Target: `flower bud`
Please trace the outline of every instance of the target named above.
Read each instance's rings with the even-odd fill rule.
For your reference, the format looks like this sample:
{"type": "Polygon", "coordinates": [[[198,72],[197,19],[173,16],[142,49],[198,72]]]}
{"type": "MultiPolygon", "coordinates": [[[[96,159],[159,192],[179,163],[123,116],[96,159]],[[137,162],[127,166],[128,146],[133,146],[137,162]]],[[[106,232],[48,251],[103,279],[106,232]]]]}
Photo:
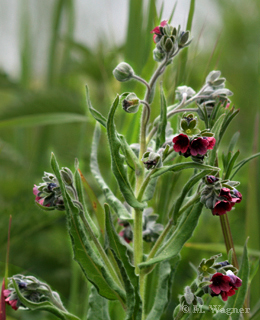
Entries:
{"type": "Polygon", "coordinates": [[[181,86],[177,87],[177,88],[175,92],[175,96],[177,100],[182,101],[183,99],[183,94],[187,94],[186,99],[190,99],[191,97],[195,95],[196,92],[190,87],[186,86],[181,86]]]}
{"type": "Polygon", "coordinates": [[[136,95],[135,93],[126,93],[121,96],[127,95],[126,96],[124,100],[123,99],[122,105],[123,109],[128,113],[137,113],[139,109],[140,104],[140,100],[136,95]]]}
{"type": "Polygon", "coordinates": [[[153,57],[155,61],[160,62],[165,58],[165,53],[163,51],[159,50],[156,48],[153,50],[153,57]]]}
{"type": "Polygon", "coordinates": [[[60,171],[61,176],[65,184],[69,186],[73,185],[73,174],[69,168],[63,167],[60,171]]]}
{"type": "Polygon", "coordinates": [[[116,79],[121,82],[125,82],[130,80],[133,76],[134,75],[134,71],[130,65],[124,62],[122,62],[113,70],[113,74],[116,79]]]}
{"type": "Polygon", "coordinates": [[[179,48],[183,48],[187,46],[191,43],[192,39],[190,40],[189,41],[190,32],[188,31],[184,32],[183,31],[180,35],[179,39],[179,43],[178,44],[179,48]]]}
{"type": "Polygon", "coordinates": [[[142,162],[143,162],[146,168],[146,169],[150,170],[148,169],[158,168],[162,166],[161,155],[157,153],[148,151],[146,152],[145,152],[142,158],[142,162]]]}

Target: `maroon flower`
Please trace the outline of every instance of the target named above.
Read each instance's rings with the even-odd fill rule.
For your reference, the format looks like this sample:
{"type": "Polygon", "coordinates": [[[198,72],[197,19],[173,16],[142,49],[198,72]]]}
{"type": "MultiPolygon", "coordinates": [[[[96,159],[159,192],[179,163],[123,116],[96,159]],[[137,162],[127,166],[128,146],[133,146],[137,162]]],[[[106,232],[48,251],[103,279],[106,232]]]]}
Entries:
{"type": "Polygon", "coordinates": [[[214,148],[216,141],[217,140],[213,137],[207,137],[207,140],[209,143],[207,147],[208,150],[210,150],[214,148]]]}
{"type": "Polygon", "coordinates": [[[213,184],[218,181],[219,181],[219,178],[216,177],[212,175],[207,175],[209,176],[206,176],[207,181],[209,184],[213,184]]]}
{"type": "Polygon", "coordinates": [[[230,202],[232,201],[232,198],[230,193],[230,189],[229,189],[225,187],[221,189],[220,192],[219,197],[222,197],[226,200],[230,202]]]}
{"type": "Polygon", "coordinates": [[[5,302],[8,304],[15,310],[19,309],[18,308],[17,304],[18,300],[17,299],[11,300],[10,301],[12,291],[8,290],[5,290],[3,291],[4,295],[5,299],[6,297],[5,302]]]}
{"type": "Polygon", "coordinates": [[[160,26],[155,27],[150,33],[154,33],[153,40],[156,44],[156,42],[155,39],[157,35],[162,35],[160,29],[160,27],[164,27],[167,23],[167,20],[163,20],[162,22],[161,20],[160,26]]]}
{"type": "Polygon", "coordinates": [[[174,137],[172,141],[173,141],[174,145],[173,147],[176,152],[186,153],[186,152],[189,148],[190,143],[189,138],[188,136],[183,134],[179,134],[178,136],[174,137]]]}
{"type": "Polygon", "coordinates": [[[240,203],[242,199],[242,195],[237,189],[233,189],[232,199],[231,202],[235,204],[236,203],[240,203]]]}
{"type": "Polygon", "coordinates": [[[230,202],[225,200],[222,201],[220,200],[216,202],[212,211],[213,216],[214,215],[219,215],[217,216],[225,214],[226,212],[231,210],[233,206],[234,205],[230,202]]]}
{"type": "Polygon", "coordinates": [[[211,294],[212,296],[221,295],[223,301],[227,301],[227,300],[229,296],[233,296],[238,288],[242,285],[242,280],[238,277],[230,270],[228,270],[225,276],[221,273],[217,273],[213,275],[211,279],[212,283],[212,284],[208,286],[211,288],[212,292],[211,294]]]}
{"type": "Polygon", "coordinates": [[[242,280],[238,277],[230,270],[229,269],[226,273],[226,275],[230,277],[230,284],[234,290],[238,290],[236,289],[239,288],[242,284],[242,280]]]}
{"type": "Polygon", "coordinates": [[[201,155],[205,155],[207,152],[208,147],[209,143],[207,139],[205,138],[200,138],[200,137],[192,140],[190,144],[190,152],[192,156],[197,156],[198,154],[201,155]]]}
{"type": "Polygon", "coordinates": [[[216,272],[212,277],[210,281],[212,281],[212,284],[210,285],[209,286],[215,295],[216,294],[220,294],[222,291],[227,292],[232,288],[229,283],[230,283],[231,280],[229,276],[223,275],[222,273],[216,272]]]}

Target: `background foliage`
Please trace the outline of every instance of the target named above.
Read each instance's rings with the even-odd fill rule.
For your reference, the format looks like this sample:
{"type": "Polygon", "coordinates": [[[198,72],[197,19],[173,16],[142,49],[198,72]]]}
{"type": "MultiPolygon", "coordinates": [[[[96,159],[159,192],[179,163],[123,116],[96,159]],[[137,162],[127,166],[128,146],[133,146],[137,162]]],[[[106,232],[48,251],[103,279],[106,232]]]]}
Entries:
{"type": "MultiPolygon", "coordinates": [[[[102,198],[102,193],[90,173],[89,166],[90,146],[94,128],[94,123],[86,108],[84,84],[88,84],[93,105],[106,116],[116,93],[133,90],[133,83],[121,84],[112,77],[112,70],[122,59],[132,65],[136,73],[148,79],[155,67],[152,57],[153,41],[149,31],[160,22],[160,5],[154,0],[147,1],[133,0],[129,1],[127,33],[123,44],[117,44],[109,38],[99,37],[99,44],[90,48],[84,43],[77,42],[74,37],[76,15],[74,0],[52,0],[52,6],[45,7],[47,19],[44,26],[49,32],[49,44],[44,50],[44,61],[47,67],[44,73],[40,73],[35,66],[34,46],[40,42],[41,34],[36,38],[32,35],[30,23],[32,17],[29,10],[21,10],[19,23],[20,55],[19,76],[13,77],[7,73],[3,64],[0,74],[0,201],[1,213],[0,236],[0,276],[4,276],[4,266],[9,215],[12,215],[10,274],[17,273],[33,274],[47,282],[59,292],[69,310],[81,316],[87,313],[88,304],[86,292],[90,291],[90,286],[84,281],[75,263],[71,261],[71,254],[66,227],[65,216],[62,212],[42,213],[34,204],[33,185],[40,182],[43,171],[50,171],[50,152],[54,151],[61,165],[72,168],[76,156],[79,160],[81,169],[96,194],[102,198]]],[[[164,76],[165,90],[169,103],[173,103],[175,86],[185,84],[196,89],[200,88],[208,72],[214,69],[222,71],[222,75],[227,78],[227,87],[235,93],[231,100],[241,111],[224,138],[229,140],[232,132],[241,131],[238,146],[242,159],[259,150],[259,52],[260,3],[256,0],[244,1],[218,1],[208,0],[207,4],[212,4],[212,15],[217,8],[221,21],[219,29],[213,30],[209,21],[194,28],[191,22],[199,20],[200,14],[198,4],[191,0],[191,10],[188,4],[184,20],[192,28],[193,44],[177,58],[164,76]]],[[[259,195],[260,183],[259,160],[255,159],[238,173],[236,180],[241,181],[240,189],[244,199],[229,216],[234,242],[240,257],[246,237],[250,236],[248,247],[253,261],[260,258],[260,238],[259,195]]],[[[197,265],[203,257],[208,258],[212,253],[225,252],[220,223],[205,209],[195,234],[188,245],[182,251],[182,260],[178,269],[171,302],[168,311],[170,315],[185,284],[191,281],[194,272],[189,262],[197,265]]],[[[152,203],[156,212],[160,214],[160,222],[164,223],[166,219],[165,197],[176,198],[187,177],[180,173],[167,175],[159,181],[159,187],[152,203]],[[169,192],[165,193],[165,184],[169,192]]],[[[126,114],[119,110],[116,117],[118,131],[126,136],[129,143],[136,142],[140,115],[126,114]]],[[[99,161],[101,170],[107,182],[118,188],[111,174],[107,140],[103,134],[99,147],[99,161]]],[[[260,298],[260,279],[259,271],[251,290],[251,308],[260,298]]],[[[10,319],[35,319],[34,313],[13,312],[9,309],[10,319]]],[[[120,308],[113,302],[110,306],[112,319],[120,319],[120,308]]],[[[135,91],[142,97],[144,91],[141,85],[136,85],[135,91]]],[[[163,18],[169,19],[172,13],[163,11],[163,18]]],[[[54,319],[53,316],[42,313],[42,319],[54,319]]],[[[227,148],[224,139],[222,146],[224,152],[227,148]]],[[[173,3],[173,26],[175,20],[173,3]]]]}

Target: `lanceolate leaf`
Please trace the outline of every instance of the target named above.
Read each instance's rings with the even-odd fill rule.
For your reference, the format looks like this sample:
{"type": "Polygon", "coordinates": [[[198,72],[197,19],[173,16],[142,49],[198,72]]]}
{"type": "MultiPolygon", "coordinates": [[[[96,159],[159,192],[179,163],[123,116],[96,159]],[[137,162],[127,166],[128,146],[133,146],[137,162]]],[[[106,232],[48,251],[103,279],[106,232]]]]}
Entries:
{"type": "Polygon", "coordinates": [[[127,177],[127,173],[124,164],[124,157],[120,153],[121,144],[119,138],[118,140],[116,129],[114,123],[114,118],[115,112],[117,108],[119,100],[119,96],[117,96],[113,103],[108,116],[107,127],[107,132],[110,149],[111,155],[112,170],[117,181],[120,189],[126,201],[131,207],[139,209],[144,209],[145,205],[137,200],[134,195],[133,191],[127,177]]]}
{"type": "Polygon", "coordinates": [[[172,215],[174,220],[174,223],[175,225],[179,216],[179,211],[184,200],[190,189],[200,180],[212,171],[210,170],[203,170],[203,171],[199,173],[194,176],[187,182],[182,190],[182,192],[179,197],[174,204],[171,211],[170,215],[172,215]]]}
{"type": "Polygon", "coordinates": [[[253,155],[239,162],[234,168],[234,170],[235,170],[230,179],[234,179],[233,178],[240,169],[249,161],[259,156],[260,156],[260,152],[258,153],[253,155]]]}
{"type": "Polygon", "coordinates": [[[198,163],[194,162],[187,162],[183,163],[180,163],[174,164],[170,166],[165,166],[156,170],[154,174],[151,175],[151,178],[154,178],[159,176],[165,173],[166,172],[171,171],[175,172],[180,171],[185,169],[189,169],[191,168],[195,169],[208,170],[215,171],[215,170],[219,171],[219,168],[211,166],[198,163]]]}
{"type": "MultiPolygon", "coordinates": [[[[139,293],[139,279],[135,273],[135,267],[130,263],[129,258],[127,252],[128,248],[123,242],[115,230],[110,213],[109,207],[105,203],[106,221],[106,230],[108,237],[107,236],[109,246],[113,251],[116,256],[116,260],[121,261],[123,265],[119,265],[119,268],[123,271],[120,271],[127,274],[122,274],[123,280],[124,278],[125,283],[130,289],[132,296],[128,297],[128,303],[131,303],[132,314],[133,318],[128,319],[141,319],[141,299],[139,293]],[[134,292],[132,292],[132,288],[128,282],[129,280],[134,288],[134,292]],[[132,298],[132,302],[131,301],[132,298]]],[[[126,287],[127,295],[129,293],[126,287]]]]}
{"type": "Polygon", "coordinates": [[[140,268],[144,268],[164,260],[170,259],[178,255],[186,241],[191,237],[196,227],[203,207],[203,203],[198,203],[183,213],[181,220],[176,229],[172,235],[168,240],[158,251],[154,258],[140,264],[139,265],[140,268]]]}
{"type": "Polygon", "coordinates": [[[107,119],[98,111],[92,107],[91,101],[89,95],[89,91],[87,85],[86,86],[86,94],[87,104],[90,112],[94,118],[96,120],[100,123],[106,128],[107,119]]]}
{"type": "MultiPolygon", "coordinates": [[[[231,158],[227,166],[226,172],[224,176],[224,179],[229,179],[230,176],[235,163],[240,153],[239,149],[231,158]]],[[[230,153],[231,155],[231,152],[230,153]]]]}
{"type": "Polygon", "coordinates": [[[54,155],[52,153],[51,164],[54,172],[59,182],[66,210],[68,226],[74,253],[74,258],[79,264],[83,272],[89,281],[97,287],[99,294],[108,299],[114,300],[117,299],[122,302],[125,297],[123,290],[114,282],[112,278],[100,257],[96,253],[93,248],[93,242],[91,242],[82,227],[78,210],[73,204],[71,199],[66,190],[60,175],[59,167],[54,155]]]}
{"type": "Polygon", "coordinates": [[[233,107],[227,114],[223,122],[219,133],[218,140],[218,145],[221,140],[227,128],[230,123],[239,112],[239,109],[235,110],[234,109],[233,107]]]}
{"type": "Polygon", "coordinates": [[[158,178],[154,178],[150,180],[145,190],[144,194],[142,198],[143,201],[148,201],[152,199],[154,194],[157,183],[158,178]]]}
{"type": "MultiPolygon", "coordinates": [[[[164,261],[160,263],[159,272],[159,278],[155,297],[153,306],[146,319],[147,320],[151,320],[160,319],[161,316],[168,302],[168,297],[170,281],[170,278],[173,277],[171,265],[169,261],[164,261]]],[[[174,265],[177,265],[179,261],[179,256],[177,256],[174,260],[174,265]]],[[[174,271],[177,269],[173,267],[174,271]]]]}
{"type": "MultiPolygon", "coordinates": [[[[98,237],[100,233],[99,233],[97,228],[95,224],[89,214],[85,203],[83,192],[82,184],[80,175],[76,167],[75,176],[75,182],[77,193],[79,198],[79,202],[83,205],[84,211],[85,216],[92,230],[97,237],[98,237]]],[[[101,233],[103,236],[104,238],[105,228],[105,218],[104,213],[103,211],[103,216],[99,216],[100,228],[101,233]]]]}
{"type": "Polygon", "coordinates": [[[87,316],[87,320],[110,320],[110,317],[108,311],[108,303],[107,299],[104,298],[99,295],[95,287],[96,286],[92,286],[91,291],[91,295],[90,295],[88,303],[89,303],[89,308],[87,316]]]}
{"type": "Polygon", "coordinates": [[[83,186],[87,194],[92,207],[95,213],[101,230],[105,230],[104,227],[104,219],[105,221],[104,215],[104,211],[97,197],[94,192],[90,186],[88,182],[80,170],[79,168],[78,171],[80,175],[83,186]]]}
{"type": "Polygon", "coordinates": [[[165,141],[165,132],[167,124],[167,106],[166,101],[163,90],[162,85],[161,83],[160,90],[160,99],[161,107],[160,120],[158,126],[156,142],[156,149],[157,149],[161,146],[162,146],[165,141]]]}
{"type": "MultiPolygon", "coordinates": [[[[240,318],[240,313],[234,310],[238,310],[243,307],[247,292],[248,287],[249,273],[249,263],[247,249],[247,241],[246,241],[242,258],[242,262],[237,276],[242,280],[242,285],[236,292],[236,294],[231,297],[228,297],[228,299],[224,307],[226,311],[228,308],[232,313],[232,309],[233,311],[232,316],[231,314],[232,320],[239,320],[240,318]]],[[[220,320],[226,320],[230,318],[230,314],[224,313],[219,313],[214,316],[215,319],[220,320]]]]}
{"type": "Polygon", "coordinates": [[[100,172],[98,164],[97,156],[97,152],[100,136],[100,125],[97,123],[95,128],[92,145],[91,152],[91,157],[90,166],[92,174],[93,174],[104,193],[106,197],[106,199],[109,204],[117,214],[118,215],[120,219],[132,219],[131,215],[130,214],[126,209],[122,203],[117,199],[104,180],[100,172]]]}
{"type": "Polygon", "coordinates": [[[74,315],[62,310],[55,307],[52,303],[48,301],[36,303],[31,301],[27,299],[21,294],[17,284],[13,278],[12,282],[19,299],[22,303],[25,306],[31,310],[42,310],[47,311],[54,314],[54,315],[63,320],[80,320],[79,318],[74,315]]]}

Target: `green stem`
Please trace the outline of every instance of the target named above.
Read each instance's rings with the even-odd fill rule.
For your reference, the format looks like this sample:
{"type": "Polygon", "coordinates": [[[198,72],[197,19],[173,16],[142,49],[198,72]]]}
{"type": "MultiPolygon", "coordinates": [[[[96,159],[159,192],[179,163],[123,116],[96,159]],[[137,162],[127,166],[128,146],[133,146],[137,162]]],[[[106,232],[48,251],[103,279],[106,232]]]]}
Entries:
{"type": "Polygon", "coordinates": [[[142,230],[143,232],[142,211],[139,209],[135,209],[134,226],[134,260],[135,270],[136,274],[139,274],[139,270],[138,263],[139,265],[142,261],[143,251],[143,247],[142,230]]]}
{"type": "Polygon", "coordinates": [[[100,243],[94,234],[83,212],[84,211],[80,211],[80,217],[87,230],[88,233],[95,244],[97,249],[105,264],[111,275],[115,281],[119,286],[122,289],[124,289],[121,282],[120,281],[109,259],[100,243]]]}
{"type": "Polygon", "coordinates": [[[144,193],[148,184],[150,180],[151,175],[155,172],[155,169],[151,170],[150,171],[145,178],[139,190],[139,192],[137,198],[138,201],[141,201],[144,193]]]}
{"type": "Polygon", "coordinates": [[[232,261],[233,265],[237,268],[239,268],[239,267],[235,250],[232,237],[231,231],[227,214],[223,214],[225,215],[221,215],[220,218],[221,226],[224,239],[227,252],[227,254],[229,253],[230,249],[233,249],[232,261]]]}
{"type": "Polygon", "coordinates": [[[142,320],[145,320],[145,305],[146,295],[145,293],[146,289],[147,275],[142,271],[141,270],[139,278],[140,288],[140,294],[142,301],[143,308],[142,309],[142,320]]]}

